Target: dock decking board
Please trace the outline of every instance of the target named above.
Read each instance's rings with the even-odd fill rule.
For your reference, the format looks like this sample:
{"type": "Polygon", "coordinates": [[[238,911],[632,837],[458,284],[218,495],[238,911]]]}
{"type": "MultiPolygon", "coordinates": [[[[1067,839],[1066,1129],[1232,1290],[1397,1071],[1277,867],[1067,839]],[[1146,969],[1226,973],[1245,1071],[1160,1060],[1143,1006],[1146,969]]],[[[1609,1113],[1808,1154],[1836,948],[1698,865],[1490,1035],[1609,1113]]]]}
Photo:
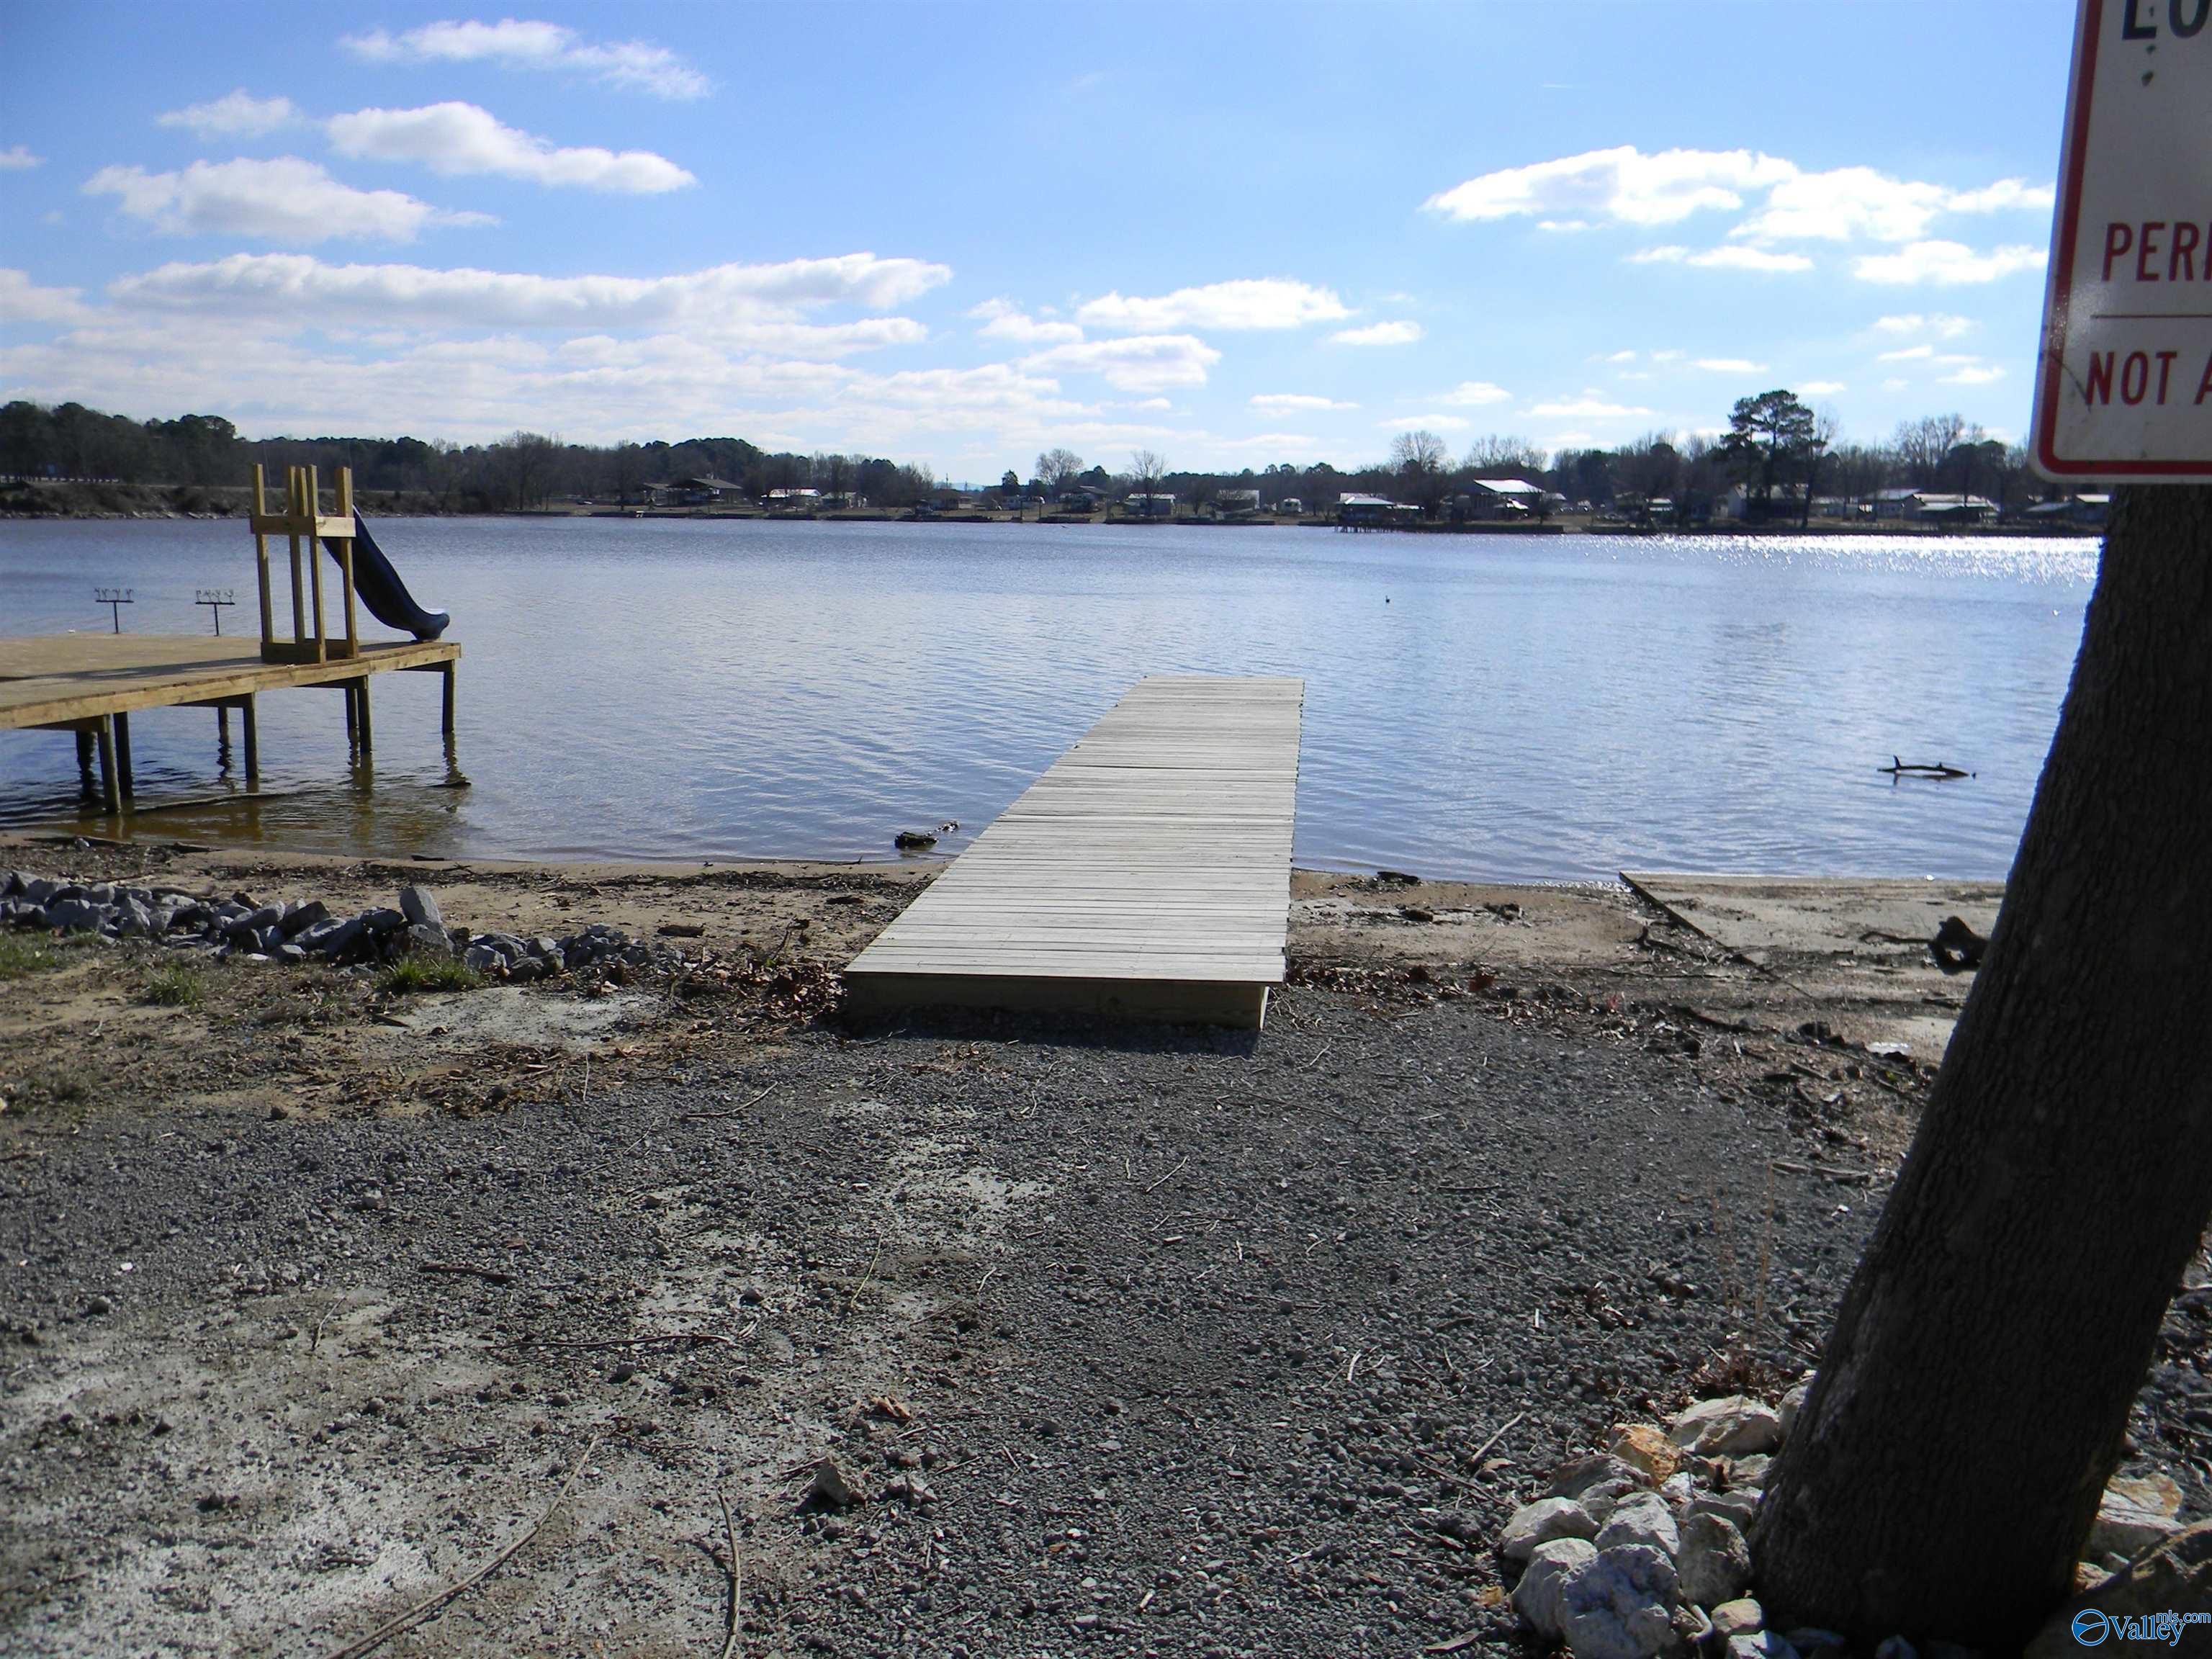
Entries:
{"type": "Polygon", "coordinates": [[[928,1005],[1119,1013],[1136,1017],[1259,1027],[1270,988],[1283,979],[1303,689],[1300,679],[1173,677],[1146,678],[970,845],[845,971],[850,999],[863,1010],[928,1005]]]}
{"type": "Polygon", "coordinates": [[[358,656],[318,662],[271,663],[262,660],[257,639],[180,635],[80,634],[0,638],[0,730],[63,725],[153,708],[188,705],[291,687],[341,684],[382,672],[441,668],[459,659],[461,647],[452,641],[363,642],[358,656]]]}

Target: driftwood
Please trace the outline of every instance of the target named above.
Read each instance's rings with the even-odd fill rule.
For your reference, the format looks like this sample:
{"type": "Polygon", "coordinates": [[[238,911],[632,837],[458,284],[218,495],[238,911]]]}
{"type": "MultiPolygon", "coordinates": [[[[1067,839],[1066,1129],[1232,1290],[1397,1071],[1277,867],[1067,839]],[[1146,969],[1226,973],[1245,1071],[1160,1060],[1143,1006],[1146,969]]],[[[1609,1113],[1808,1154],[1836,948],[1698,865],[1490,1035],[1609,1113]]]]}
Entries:
{"type": "Polygon", "coordinates": [[[1904,763],[1899,757],[1893,754],[1892,765],[1877,769],[1893,776],[1920,776],[1940,780],[1953,780],[1974,776],[1972,773],[1950,766],[1946,763],[1904,763]]]}

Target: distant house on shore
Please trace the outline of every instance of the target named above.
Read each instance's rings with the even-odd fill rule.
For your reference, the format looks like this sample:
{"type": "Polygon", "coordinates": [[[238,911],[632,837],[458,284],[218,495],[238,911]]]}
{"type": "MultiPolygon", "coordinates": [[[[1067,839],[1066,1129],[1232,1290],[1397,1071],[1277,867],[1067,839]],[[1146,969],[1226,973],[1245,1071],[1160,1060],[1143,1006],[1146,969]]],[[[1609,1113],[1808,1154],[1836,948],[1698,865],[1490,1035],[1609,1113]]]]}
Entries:
{"type": "Polygon", "coordinates": [[[672,489],[676,500],[686,505],[707,505],[719,503],[726,499],[743,497],[744,492],[739,484],[710,475],[680,479],[673,487],[664,487],[665,490],[672,489]]]}
{"type": "Polygon", "coordinates": [[[1546,492],[1540,487],[1516,477],[1474,480],[1456,501],[1460,517],[1470,519],[1504,519],[1535,511],[1544,500],[1546,492]]]}
{"type": "Polygon", "coordinates": [[[1286,497],[1276,504],[1275,511],[1279,514],[1291,516],[1302,516],[1304,512],[1304,501],[1298,497],[1286,497]]]}
{"type": "Polygon", "coordinates": [[[1122,507],[1126,514],[1135,517],[1173,519],[1177,498],[1172,494],[1152,493],[1132,493],[1124,498],[1122,507]]]}
{"type": "Polygon", "coordinates": [[[1771,497],[1764,501],[1753,495],[1747,485],[1738,482],[1715,501],[1715,516],[1740,521],[1766,518],[1796,519],[1804,514],[1808,487],[1802,483],[1787,483],[1774,486],[1771,497]]]}
{"type": "Polygon", "coordinates": [[[823,499],[820,491],[812,488],[780,487],[768,491],[766,504],[770,511],[811,509],[821,504],[823,499]]]}
{"type": "Polygon", "coordinates": [[[1223,516],[1241,516],[1258,514],[1261,509],[1260,492],[1255,489],[1222,490],[1215,498],[1216,511],[1223,516]]]}
{"type": "Polygon", "coordinates": [[[1087,513],[1097,510],[1108,499],[1106,491],[1089,486],[1069,486],[1061,490],[1056,499],[1056,504],[1065,510],[1087,513]]]}
{"type": "Polygon", "coordinates": [[[1385,526],[1396,521],[1396,505],[1386,497],[1367,494],[1345,494],[1339,498],[1336,517],[1339,525],[1356,526],[1385,526]]]}
{"type": "Polygon", "coordinates": [[[1878,492],[1872,499],[1873,515],[1876,520],[1943,525],[1978,525],[1997,517],[1997,504],[1982,496],[1917,489],[1892,489],[1878,492]]]}
{"type": "Polygon", "coordinates": [[[2108,518],[2111,497],[2107,493],[2079,494],[2061,501],[2039,502],[2027,508],[2022,516],[2030,523],[2071,527],[2104,528],[2108,518]]]}

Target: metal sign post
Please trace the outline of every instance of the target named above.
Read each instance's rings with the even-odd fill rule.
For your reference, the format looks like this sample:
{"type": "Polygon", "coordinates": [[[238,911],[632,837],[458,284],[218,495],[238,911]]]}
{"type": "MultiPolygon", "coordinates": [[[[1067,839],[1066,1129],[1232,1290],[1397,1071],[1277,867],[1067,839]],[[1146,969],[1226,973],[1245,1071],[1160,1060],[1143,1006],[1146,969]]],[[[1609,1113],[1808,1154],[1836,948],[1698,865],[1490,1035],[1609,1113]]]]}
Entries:
{"type": "Polygon", "coordinates": [[[210,608],[214,624],[214,633],[216,637],[222,637],[221,609],[235,605],[234,589],[206,590],[196,590],[195,605],[210,608]]]}
{"type": "Polygon", "coordinates": [[[2036,470],[2054,481],[2181,483],[2212,480],[2212,0],[2080,0],[2037,387],[2032,455],[2036,470]]]}
{"type": "Polygon", "coordinates": [[[119,635],[119,610],[122,605],[135,603],[133,596],[134,590],[127,588],[95,587],[95,602],[108,605],[111,609],[113,633],[119,635]]]}

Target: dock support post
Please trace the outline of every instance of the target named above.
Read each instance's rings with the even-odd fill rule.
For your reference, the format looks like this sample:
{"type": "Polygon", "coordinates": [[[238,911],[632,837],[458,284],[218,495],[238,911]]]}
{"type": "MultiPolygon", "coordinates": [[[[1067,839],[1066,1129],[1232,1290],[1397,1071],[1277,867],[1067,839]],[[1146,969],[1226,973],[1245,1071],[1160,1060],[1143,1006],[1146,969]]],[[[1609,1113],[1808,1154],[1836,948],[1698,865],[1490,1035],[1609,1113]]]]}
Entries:
{"type": "Polygon", "coordinates": [[[248,791],[258,791],[260,775],[258,736],[257,702],[256,694],[249,692],[245,695],[240,702],[245,770],[248,791]]]}
{"type": "Polygon", "coordinates": [[[357,718],[359,746],[364,757],[373,750],[373,730],[371,716],[370,683],[368,677],[364,676],[354,682],[354,702],[357,718]]]}
{"type": "Polygon", "coordinates": [[[131,754],[129,720],[127,713],[118,713],[112,716],[115,750],[121,802],[126,807],[135,805],[135,781],[131,754]]]}
{"type": "Polygon", "coordinates": [[[456,664],[449,662],[443,665],[441,672],[442,697],[441,702],[441,734],[449,739],[455,735],[456,687],[456,664]]]}
{"type": "Polygon", "coordinates": [[[356,682],[349,681],[343,684],[341,687],[343,703],[345,725],[350,759],[353,751],[358,748],[360,740],[358,712],[356,699],[356,682]]]}
{"type": "Polygon", "coordinates": [[[120,816],[121,799],[116,759],[113,716],[101,716],[96,730],[103,803],[107,814],[120,816]]]}
{"type": "Polygon", "coordinates": [[[93,732],[88,727],[80,726],[74,732],[81,791],[83,795],[89,797],[94,794],[97,787],[94,770],[95,748],[93,732]]]}
{"type": "Polygon", "coordinates": [[[312,527],[319,514],[319,470],[312,465],[306,469],[307,513],[311,527],[307,540],[314,630],[314,661],[326,660],[328,646],[321,563],[321,542],[312,527]]]}
{"type": "Polygon", "coordinates": [[[218,769],[227,770],[230,763],[231,747],[229,708],[227,703],[219,703],[217,707],[218,724],[218,769]]]}

